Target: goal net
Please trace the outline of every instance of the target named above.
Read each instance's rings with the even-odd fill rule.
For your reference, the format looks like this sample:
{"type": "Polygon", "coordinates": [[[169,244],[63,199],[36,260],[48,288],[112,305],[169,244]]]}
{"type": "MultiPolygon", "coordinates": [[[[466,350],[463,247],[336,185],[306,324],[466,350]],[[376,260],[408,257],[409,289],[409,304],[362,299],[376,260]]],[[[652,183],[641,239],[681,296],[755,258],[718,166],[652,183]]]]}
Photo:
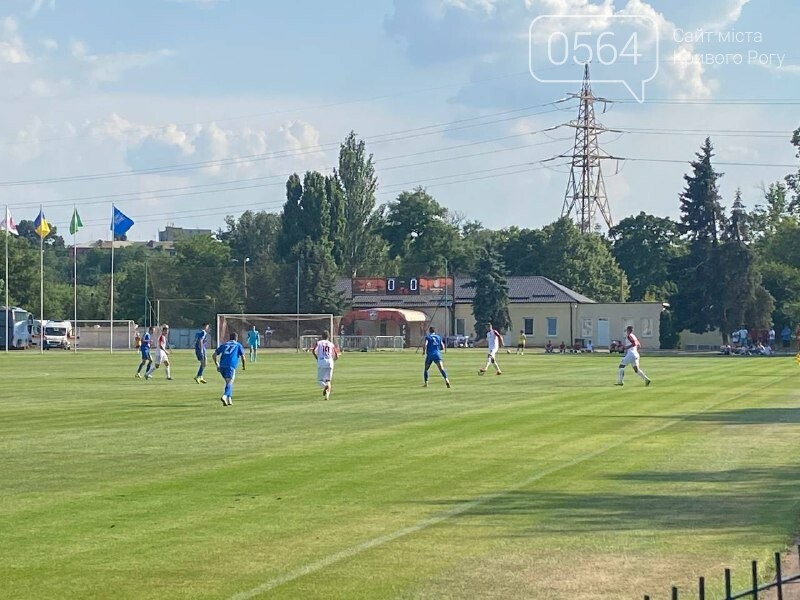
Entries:
{"type": "Polygon", "coordinates": [[[236,331],[239,335],[239,341],[248,348],[247,332],[255,326],[260,338],[260,348],[294,349],[307,351],[311,349],[321,337],[322,332],[326,330],[330,333],[332,341],[336,339],[336,324],[339,320],[331,314],[217,314],[217,335],[218,343],[224,343],[229,337],[230,331],[236,331]]]}

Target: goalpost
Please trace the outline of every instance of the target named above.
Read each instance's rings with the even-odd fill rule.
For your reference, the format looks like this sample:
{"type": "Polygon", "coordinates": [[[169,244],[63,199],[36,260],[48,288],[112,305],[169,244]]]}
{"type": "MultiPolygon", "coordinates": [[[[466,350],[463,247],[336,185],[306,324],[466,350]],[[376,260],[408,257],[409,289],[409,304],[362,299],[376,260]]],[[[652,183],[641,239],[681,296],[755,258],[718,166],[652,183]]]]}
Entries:
{"type": "Polygon", "coordinates": [[[228,340],[230,331],[236,331],[239,335],[239,341],[247,348],[247,332],[255,326],[260,335],[260,348],[291,349],[309,351],[321,337],[322,332],[326,330],[330,333],[331,340],[335,341],[337,337],[336,327],[339,318],[329,314],[256,314],[226,313],[217,315],[217,335],[218,345],[228,340]]]}

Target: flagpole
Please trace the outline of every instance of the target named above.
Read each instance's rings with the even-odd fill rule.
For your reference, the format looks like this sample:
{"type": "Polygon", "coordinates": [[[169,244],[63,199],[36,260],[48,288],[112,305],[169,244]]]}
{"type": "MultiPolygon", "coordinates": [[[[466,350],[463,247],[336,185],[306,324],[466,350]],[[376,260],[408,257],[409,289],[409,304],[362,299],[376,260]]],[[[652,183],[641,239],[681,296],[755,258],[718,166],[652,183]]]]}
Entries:
{"type": "Polygon", "coordinates": [[[8,277],[9,273],[8,252],[8,239],[10,235],[10,213],[8,204],[6,204],[5,213],[5,295],[5,311],[4,315],[5,323],[4,327],[5,331],[5,352],[9,352],[9,286],[8,277]]]}
{"type": "MultiPolygon", "coordinates": [[[[44,236],[40,233],[39,238],[40,236],[40,328],[40,354],[43,354],[44,342],[44,335],[43,302],[44,295],[43,282],[43,244],[44,236]]],[[[40,215],[42,215],[41,223],[45,223],[45,219],[43,215],[43,206],[40,204],[40,215]]]]}
{"type": "Polygon", "coordinates": [[[111,237],[111,275],[110,310],[110,316],[111,320],[110,327],[110,352],[113,353],[113,338],[114,330],[113,332],[114,310],[114,236],[114,206],[112,203],[111,237]]]}
{"type": "MultiPolygon", "coordinates": [[[[77,249],[76,242],[77,226],[73,227],[71,222],[71,227],[73,230],[73,237],[74,281],[74,318],[73,341],[73,349],[76,354],[77,352],[77,333],[78,329],[77,320],[77,249]]],[[[74,205],[73,220],[77,212],[76,205],[74,205]]]]}

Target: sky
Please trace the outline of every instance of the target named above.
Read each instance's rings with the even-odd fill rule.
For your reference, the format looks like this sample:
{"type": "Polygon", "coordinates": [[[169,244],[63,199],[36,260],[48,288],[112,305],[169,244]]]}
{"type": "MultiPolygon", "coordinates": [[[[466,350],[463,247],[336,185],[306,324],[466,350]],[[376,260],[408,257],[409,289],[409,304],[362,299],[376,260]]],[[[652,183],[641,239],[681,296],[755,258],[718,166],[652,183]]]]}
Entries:
{"type": "Polygon", "coordinates": [[[130,239],[153,240],[165,225],[219,229],[225,216],[252,210],[280,211],[288,174],[310,170],[332,172],[341,142],[351,129],[365,140],[379,179],[377,205],[394,200],[400,191],[422,186],[444,207],[489,228],[540,227],[561,216],[575,131],[567,125],[577,116],[577,102],[568,95],[578,91],[589,51],[593,93],[610,101],[595,104],[597,121],[611,131],[600,134],[603,171],[613,221],[641,212],[677,218],[687,165],[708,134],[715,146],[723,203],[729,207],[738,187],[750,209],[761,201],[760,187],[783,178],[798,162],[789,140],[800,123],[800,54],[794,43],[800,4],[795,0],[395,0],[263,2],[259,0],[139,0],[130,3],[90,0],[2,0],[0,8],[0,198],[16,221],[35,218],[41,204],[48,220],[66,235],[74,204],[86,226],[77,235],[78,244],[108,238],[112,203],[135,221],[130,239]]]}

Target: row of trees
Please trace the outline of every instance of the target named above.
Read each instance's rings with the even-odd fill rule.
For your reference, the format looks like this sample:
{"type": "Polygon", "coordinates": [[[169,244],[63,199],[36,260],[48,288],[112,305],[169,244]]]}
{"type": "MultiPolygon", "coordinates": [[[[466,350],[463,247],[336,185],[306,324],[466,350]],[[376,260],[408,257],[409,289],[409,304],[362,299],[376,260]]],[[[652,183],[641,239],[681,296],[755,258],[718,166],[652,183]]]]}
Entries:
{"type": "MultiPolygon", "coordinates": [[[[513,275],[543,275],[598,301],[660,300],[672,305],[662,324],[662,346],[675,345],[679,329],[702,332],[718,328],[725,332],[745,324],[751,327],[800,323],[800,171],[763,188],[763,200],[749,211],[738,191],[728,211],[722,206],[710,139],[699,150],[679,196],[680,221],[643,213],[623,219],[605,235],[583,235],[567,217],[537,229],[513,227],[493,231],[439,204],[423,187],[404,192],[388,203],[376,207],[377,176],[364,142],[352,132],[340,146],[338,166],[330,176],[314,171],[288,177],[283,212],[247,211],[238,218],[228,216],[216,236],[187,238],[176,242],[174,256],[141,245],[118,250],[115,259],[116,314],[142,321],[156,316],[175,325],[192,325],[219,312],[295,312],[299,283],[302,312],[342,312],[345,308],[336,286],[339,277],[442,274],[446,266],[449,272],[469,277],[476,288],[475,314],[478,324],[489,320],[501,327],[508,325],[506,277],[513,275]]],[[[13,302],[31,310],[39,305],[38,238],[30,222],[19,223],[20,237],[10,240],[10,284],[13,302]]],[[[78,257],[78,298],[80,319],[107,319],[110,287],[108,250],[94,249],[78,257]]],[[[72,261],[63,240],[54,228],[46,240],[45,313],[51,318],[68,318],[72,311],[72,261]]],[[[800,128],[791,139],[800,159],[800,128]]]]}

